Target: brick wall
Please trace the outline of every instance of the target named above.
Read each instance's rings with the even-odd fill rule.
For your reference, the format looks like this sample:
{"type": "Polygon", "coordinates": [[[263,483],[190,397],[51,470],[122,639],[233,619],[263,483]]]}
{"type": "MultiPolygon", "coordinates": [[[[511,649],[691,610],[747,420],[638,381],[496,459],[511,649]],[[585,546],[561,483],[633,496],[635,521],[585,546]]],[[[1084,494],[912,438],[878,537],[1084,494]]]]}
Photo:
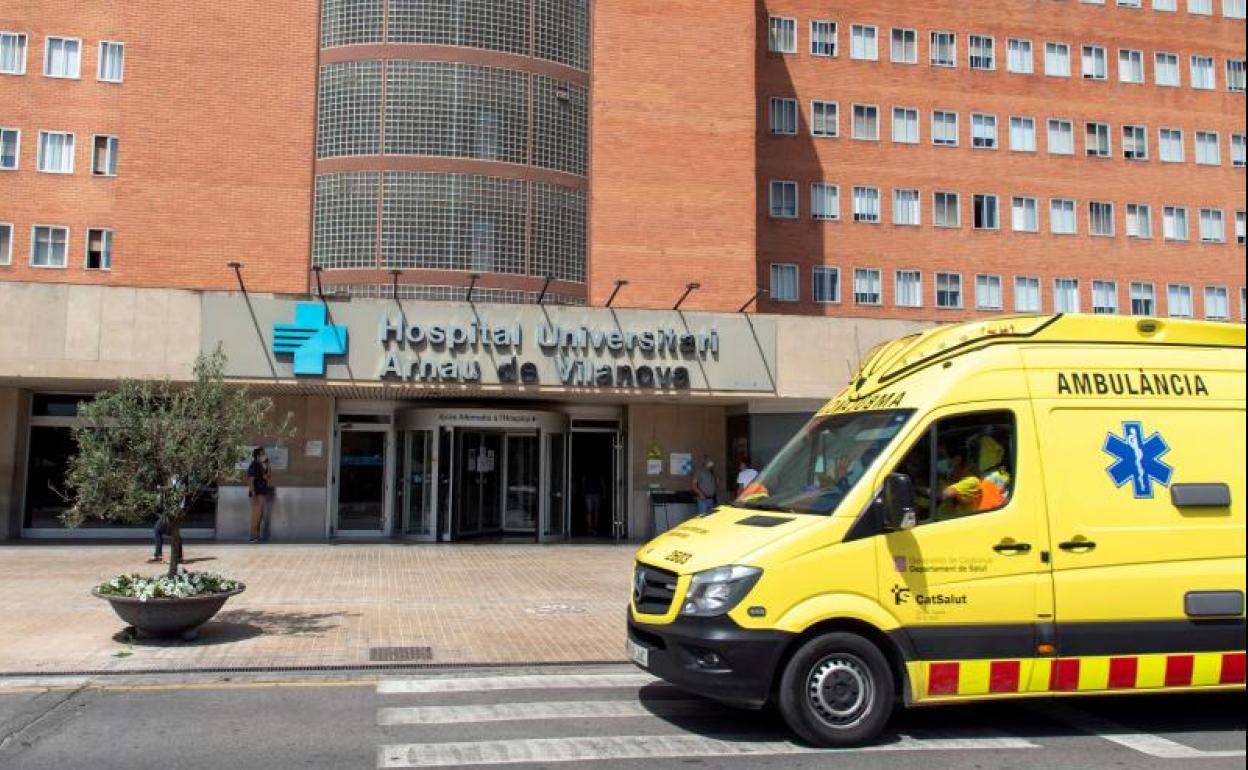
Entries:
{"type": "Polygon", "coordinates": [[[1158,312],[1165,314],[1165,283],[1172,281],[1192,284],[1196,317],[1203,316],[1201,292],[1206,284],[1228,287],[1232,318],[1240,318],[1239,290],[1244,284],[1244,248],[1234,245],[1234,212],[1245,208],[1245,170],[1230,168],[1229,133],[1244,131],[1245,95],[1226,92],[1225,59],[1245,57],[1245,22],[1221,18],[1221,2],[1212,17],[1190,16],[1181,0],[1178,13],[1157,13],[1146,0],[1141,10],[1067,0],[1010,0],[1000,3],[791,0],[766,0],[766,13],[798,18],[798,52],[785,56],[767,53],[766,18],[759,20],[758,132],[759,285],[767,285],[771,261],[800,264],[800,303],[764,302],[765,311],[954,320],[975,312],[934,308],[934,271],[961,271],[965,305],[974,308],[973,283],[977,271],[1003,276],[1005,311],[1013,310],[1012,276],[1035,275],[1042,279],[1044,311],[1052,310],[1052,279],[1058,276],[1079,278],[1082,309],[1090,313],[1092,279],[1117,279],[1120,309],[1129,308],[1128,281],[1145,280],[1157,284],[1158,312]],[[797,180],[802,201],[798,220],[771,220],[766,198],[769,178],[797,180]],[[801,101],[798,136],[768,136],[768,97],[795,96],[801,101]],[[810,182],[825,181],[841,186],[841,222],[815,222],[810,219],[810,182]],[[884,305],[873,309],[852,303],[852,268],[873,267],[883,270],[884,305]],[[835,306],[811,303],[811,266],[832,265],[842,268],[841,303],[835,306]],[[840,106],[840,138],[811,138],[808,124],[811,99],[835,100],[840,106]],[[962,193],[962,227],[953,231],[932,226],[932,192],[948,189],[962,193]],[[922,226],[892,225],[891,190],[896,186],[921,190],[922,226]],[[894,307],[893,271],[907,268],[923,271],[923,308],[894,307]],[[852,222],[852,186],[879,186],[882,195],[882,224],[852,222]],[[1162,242],[1161,211],[1166,203],[1188,205],[1192,240],[1185,244],[1162,242]],[[971,195],[994,192],[1001,198],[1001,228],[993,232],[971,229],[971,195]],[[890,142],[891,107],[908,106],[920,109],[920,144],[910,145],[890,142]],[[1045,122],[1051,116],[1074,121],[1075,156],[1049,156],[1045,150],[1045,122]],[[1009,205],[1013,193],[1039,198],[1040,233],[1011,232],[1009,205]],[[1049,234],[1048,198],[1076,199],[1079,236],[1049,234]],[[838,57],[820,58],[810,56],[810,20],[829,19],[838,22],[838,57]],[[1080,45],[1097,43],[1109,49],[1109,80],[1094,83],[1080,78],[1080,45]],[[892,26],[918,29],[918,65],[890,64],[889,35],[892,26]],[[880,142],[850,139],[853,103],[880,106],[880,142]],[[958,111],[960,146],[952,148],[931,145],[931,109],[958,111]],[[1089,237],[1086,206],[1091,199],[1115,203],[1116,238],[1089,237]],[[879,61],[850,60],[850,26],[856,23],[877,25],[879,61]],[[1011,152],[1007,146],[1010,115],[1035,117],[1038,153],[1011,152]],[[945,69],[928,65],[930,31],[957,32],[957,68],[945,69]],[[1198,207],[1223,208],[1228,243],[1211,245],[1198,243],[1198,207]],[[1124,160],[1121,151],[1121,124],[1147,125],[1150,157],[1146,163],[1124,160]],[[1111,123],[1113,158],[1084,157],[1084,121],[1111,123]],[[996,71],[987,72],[968,69],[968,33],[995,37],[996,71]],[[1158,162],[1158,128],[1183,128],[1188,162],[1168,165],[1158,162]],[[1043,75],[1045,41],[1070,43],[1073,77],[1061,79],[1043,75]],[[1217,91],[1190,89],[1188,58],[1192,52],[1216,57],[1217,91]],[[1006,40],[1012,36],[1032,40],[1035,75],[1006,72],[1006,40]],[[1153,239],[1125,238],[1125,206],[1133,201],[1152,205],[1153,239]],[[1194,164],[1194,131],[1217,130],[1221,138],[1222,166],[1208,167],[1194,164]],[[1179,53],[1182,88],[1162,88],[1153,84],[1154,51],[1179,53]],[[971,149],[971,112],[997,115],[998,150],[971,149]],[[1144,49],[1146,84],[1118,83],[1118,48],[1144,49]]]}
{"type": "Polygon", "coordinates": [[[603,304],[619,279],[629,280],[617,302],[628,307],[672,307],[689,281],[703,285],[687,301],[686,308],[734,310],[753,294],[755,281],[754,66],[754,3],[684,0],[662,3],[604,0],[594,4],[591,133],[591,204],[589,290],[591,304],[603,304]]]}
{"type": "Polygon", "coordinates": [[[237,284],[226,262],[243,261],[248,288],[264,291],[301,292],[307,288],[317,43],[318,1],[258,3],[232,0],[210,3],[111,2],[107,0],[11,0],[0,5],[0,30],[25,32],[29,37],[25,76],[0,75],[0,126],[21,128],[20,171],[0,171],[0,221],[14,224],[13,264],[0,267],[0,280],[45,281],[190,288],[229,288],[237,284]],[[35,170],[39,129],[76,132],[74,175],[41,174],[35,170]],[[30,268],[31,224],[69,225],[68,267],[62,269],[30,268]],[[42,75],[45,35],[77,37],[82,39],[81,78],[74,80],[50,79],[42,75]],[[111,272],[84,270],[86,229],[96,227],[115,230],[111,272]],[[94,133],[120,136],[118,175],[111,179],[91,176],[91,146],[94,133]],[[98,42],[105,39],[125,43],[124,83],[97,81],[98,42]]]}

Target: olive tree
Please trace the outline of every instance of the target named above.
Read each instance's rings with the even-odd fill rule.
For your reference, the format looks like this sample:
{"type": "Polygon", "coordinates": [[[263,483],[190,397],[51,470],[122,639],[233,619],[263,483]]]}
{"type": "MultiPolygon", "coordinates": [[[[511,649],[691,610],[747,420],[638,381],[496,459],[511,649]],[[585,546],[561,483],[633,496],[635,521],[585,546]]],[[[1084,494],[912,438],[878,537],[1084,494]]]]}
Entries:
{"type": "Polygon", "coordinates": [[[237,466],[246,455],[244,441],[255,435],[288,436],[287,420],[276,426],[270,421],[274,403],[268,398],[250,398],[246,388],[227,386],[224,380],[226,357],[220,349],[197,358],[191,383],[120,380],[114,390],[102,392],[78,409],[83,423],[72,431],[78,448],[71,460],[65,480],[73,502],[61,517],[65,526],[76,527],[89,518],[128,524],[160,521],[172,544],[168,574],[176,574],[181,558],[181,526],[193,501],[215,484],[240,478],[237,466]]]}

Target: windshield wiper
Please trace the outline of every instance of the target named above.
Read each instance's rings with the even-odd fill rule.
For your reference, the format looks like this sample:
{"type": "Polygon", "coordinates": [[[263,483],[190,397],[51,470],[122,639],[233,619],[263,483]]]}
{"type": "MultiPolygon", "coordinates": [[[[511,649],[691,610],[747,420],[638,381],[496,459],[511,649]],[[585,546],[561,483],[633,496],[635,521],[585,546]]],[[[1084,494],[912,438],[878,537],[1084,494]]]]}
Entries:
{"type": "Polygon", "coordinates": [[[797,513],[792,507],[766,503],[744,503],[740,507],[752,510],[757,510],[787,513],[797,513]]]}

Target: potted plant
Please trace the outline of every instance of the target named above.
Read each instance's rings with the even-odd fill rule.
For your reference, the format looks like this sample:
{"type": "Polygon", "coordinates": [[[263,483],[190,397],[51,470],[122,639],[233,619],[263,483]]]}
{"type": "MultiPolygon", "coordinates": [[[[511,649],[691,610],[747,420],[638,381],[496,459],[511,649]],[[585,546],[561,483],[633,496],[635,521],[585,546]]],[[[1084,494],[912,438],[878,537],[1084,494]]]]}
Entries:
{"type": "Polygon", "coordinates": [[[216,483],[238,478],[246,438],[263,433],[287,436],[288,425],[271,426],[272,399],[250,397],[246,389],[227,386],[224,382],[225,356],[220,350],[198,356],[190,383],[125,380],[80,407],[81,426],[74,429],[77,452],[71,459],[66,480],[73,502],[61,518],[66,527],[76,527],[89,518],[128,524],[160,522],[172,545],[167,571],[163,576],[120,575],[95,587],[93,594],[109,601],[122,619],[142,633],[194,635],[196,629],[214,615],[229,597],[245,590],[242,583],[214,574],[187,572],[182,564],[182,526],[192,502],[216,483]]]}

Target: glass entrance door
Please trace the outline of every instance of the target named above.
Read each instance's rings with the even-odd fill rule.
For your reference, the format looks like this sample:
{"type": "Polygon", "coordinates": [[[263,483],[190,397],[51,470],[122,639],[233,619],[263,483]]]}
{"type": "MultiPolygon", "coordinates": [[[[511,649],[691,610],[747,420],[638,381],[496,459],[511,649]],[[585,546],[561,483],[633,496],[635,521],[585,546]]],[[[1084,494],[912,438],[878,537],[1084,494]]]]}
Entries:
{"type": "Polygon", "coordinates": [[[436,540],[436,518],[433,499],[435,483],[434,473],[433,440],[434,432],[429,430],[406,431],[404,456],[402,461],[403,483],[398,486],[401,490],[403,534],[416,540],[431,541],[436,540]]]}
{"type": "Polygon", "coordinates": [[[506,486],[504,532],[536,534],[540,502],[539,489],[540,479],[539,475],[540,463],[538,435],[534,434],[510,434],[505,435],[506,463],[506,486]]]}
{"type": "Polygon", "coordinates": [[[454,521],[453,534],[455,538],[499,531],[502,527],[501,510],[503,439],[502,433],[468,430],[456,430],[456,489],[454,497],[454,521]]]}
{"type": "Polygon", "coordinates": [[[546,447],[546,484],[545,488],[546,504],[541,510],[539,541],[546,542],[565,540],[568,532],[567,521],[568,517],[567,462],[567,437],[565,433],[548,433],[543,436],[546,447]]]}
{"type": "Polygon", "coordinates": [[[339,434],[337,479],[336,532],[340,534],[382,534],[385,526],[386,480],[385,475],[388,436],[388,430],[365,430],[343,429],[339,434]]]}

